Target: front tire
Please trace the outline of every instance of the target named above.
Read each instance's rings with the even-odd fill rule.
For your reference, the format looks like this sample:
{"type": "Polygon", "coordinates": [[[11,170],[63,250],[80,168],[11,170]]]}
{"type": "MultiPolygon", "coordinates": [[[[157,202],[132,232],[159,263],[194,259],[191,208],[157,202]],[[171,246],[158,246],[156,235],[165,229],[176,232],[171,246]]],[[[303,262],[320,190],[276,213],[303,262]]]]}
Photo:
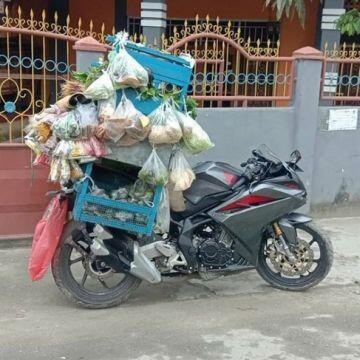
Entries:
{"type": "Polygon", "coordinates": [[[290,249],[296,253],[299,260],[295,265],[288,265],[286,262],[286,256],[281,254],[274,254],[275,249],[272,244],[273,239],[264,238],[262,242],[258,256],[258,263],[257,270],[260,276],[273,287],[283,290],[296,291],[303,291],[318,284],[326,277],[330,270],[333,262],[333,250],[332,245],[328,237],[312,223],[295,225],[299,244],[298,249],[290,249]],[[297,268],[297,264],[301,264],[297,268]]]}
{"type": "Polygon", "coordinates": [[[113,307],[123,303],[140,284],[141,280],[129,274],[122,274],[116,273],[110,268],[98,268],[95,262],[90,260],[78,252],[74,247],[71,235],[72,231],[82,226],[82,223],[70,222],[65,229],[59,245],[52,260],[52,273],[56,284],[63,294],[69,299],[79,305],[86,308],[97,309],[113,307]],[[112,276],[119,277],[113,280],[112,276]]]}

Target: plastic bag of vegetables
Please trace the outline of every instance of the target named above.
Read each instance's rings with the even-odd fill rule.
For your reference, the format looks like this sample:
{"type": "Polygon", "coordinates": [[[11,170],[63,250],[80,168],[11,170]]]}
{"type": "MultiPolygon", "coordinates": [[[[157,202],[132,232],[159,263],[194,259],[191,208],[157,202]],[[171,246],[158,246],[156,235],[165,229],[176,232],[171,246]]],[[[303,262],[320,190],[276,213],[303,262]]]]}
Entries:
{"type": "Polygon", "coordinates": [[[57,157],[68,158],[70,155],[72,151],[73,147],[73,141],[61,140],[56,146],[53,152],[53,156],[57,157]]]}
{"type": "Polygon", "coordinates": [[[104,135],[107,140],[111,140],[116,143],[125,133],[125,128],[132,125],[132,118],[136,116],[138,112],[135,108],[130,100],[123,94],[121,99],[112,116],[105,118],[101,126],[104,130],[104,135]]]}
{"type": "Polygon", "coordinates": [[[100,142],[95,136],[91,136],[88,141],[92,149],[93,153],[94,156],[98,157],[102,157],[107,155],[111,152],[110,151],[104,144],[105,143],[100,142]]]}
{"type": "Polygon", "coordinates": [[[61,159],[59,158],[54,157],[52,160],[50,168],[49,179],[49,180],[53,182],[57,182],[60,178],[61,172],[61,159]]]}
{"type": "Polygon", "coordinates": [[[151,128],[149,136],[149,141],[154,144],[173,144],[179,142],[182,136],[182,132],[178,120],[176,116],[176,111],[173,106],[170,105],[169,102],[163,102],[159,107],[149,114],[150,124],[151,122],[151,128]]]}
{"type": "Polygon", "coordinates": [[[72,181],[76,181],[80,179],[84,176],[84,174],[81,168],[77,162],[73,160],[70,160],[69,165],[70,163],[70,178],[72,181]]]}
{"type": "Polygon", "coordinates": [[[80,125],[83,129],[89,126],[96,126],[98,123],[98,119],[97,108],[93,102],[91,102],[87,104],[79,104],[74,111],[75,111],[79,119],[80,125]]]}
{"type": "Polygon", "coordinates": [[[169,195],[168,190],[165,186],[162,191],[160,196],[160,200],[157,212],[156,220],[156,224],[154,230],[157,233],[163,234],[168,233],[170,225],[170,214],[169,195]]]}
{"type": "Polygon", "coordinates": [[[68,140],[78,137],[81,133],[81,128],[79,119],[79,115],[74,111],[70,111],[59,115],[58,120],[53,123],[52,130],[55,136],[61,139],[68,140]]]}
{"type": "Polygon", "coordinates": [[[110,76],[108,72],[104,71],[102,75],[96,80],[84,91],[84,95],[93,99],[94,100],[98,100],[107,99],[115,95],[115,90],[110,76]]]}
{"type": "Polygon", "coordinates": [[[125,129],[125,135],[119,140],[117,144],[120,146],[130,146],[134,145],[139,142],[145,140],[148,136],[151,129],[148,118],[145,116],[139,118],[125,129]]]}
{"type": "Polygon", "coordinates": [[[145,205],[150,206],[152,203],[154,195],[154,191],[153,186],[150,185],[139,179],[129,188],[129,190],[128,197],[130,202],[134,202],[139,204],[141,205],[145,205]]]}
{"type": "Polygon", "coordinates": [[[113,117],[116,107],[116,95],[114,95],[110,97],[110,98],[98,101],[98,117],[100,122],[102,122],[109,118],[113,117]]]}
{"type": "Polygon", "coordinates": [[[114,82],[118,87],[123,88],[129,87],[136,88],[147,86],[149,79],[147,71],[132,57],[129,54],[123,46],[121,46],[118,53],[114,56],[112,56],[108,69],[110,75],[114,82]]]}
{"type": "Polygon", "coordinates": [[[182,191],[175,191],[174,189],[174,185],[171,181],[168,185],[170,209],[176,212],[181,212],[185,210],[186,208],[184,196],[182,191]]]}
{"type": "Polygon", "coordinates": [[[154,185],[165,186],[169,179],[169,175],[167,169],[158,155],[154,147],[149,157],[144,164],[138,175],[139,179],[140,179],[149,184],[154,185]]]}
{"type": "Polygon", "coordinates": [[[210,139],[208,135],[197,122],[188,115],[178,111],[176,111],[176,115],[179,123],[181,127],[183,135],[182,141],[182,145],[185,150],[191,154],[195,155],[207,150],[208,150],[214,146],[210,139]]]}
{"type": "Polygon", "coordinates": [[[170,171],[170,182],[174,184],[174,191],[183,191],[189,188],[195,179],[195,175],[191,168],[190,164],[189,164],[181,150],[177,150],[171,158],[169,169],[170,171]]]}

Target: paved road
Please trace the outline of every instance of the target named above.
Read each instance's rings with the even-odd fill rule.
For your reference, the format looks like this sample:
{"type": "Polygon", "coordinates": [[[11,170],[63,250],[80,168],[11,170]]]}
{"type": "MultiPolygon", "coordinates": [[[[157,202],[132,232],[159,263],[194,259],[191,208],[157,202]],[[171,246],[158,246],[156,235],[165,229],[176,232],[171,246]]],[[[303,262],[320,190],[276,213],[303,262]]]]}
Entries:
{"type": "Polygon", "coordinates": [[[99,360],[131,359],[142,360],[193,360],[252,359],[293,360],[316,359],[353,360],[360,358],[360,218],[338,218],[318,221],[329,233],[333,241],[336,255],[333,269],[328,278],[319,286],[304,293],[291,293],[278,291],[266,285],[258,275],[253,271],[209,282],[186,278],[168,280],[157,286],[142,285],[126,305],[113,309],[96,311],[77,308],[67,301],[56,288],[50,276],[38,283],[32,283],[27,279],[26,268],[28,248],[0,250],[0,360],[76,359],[99,360]]]}

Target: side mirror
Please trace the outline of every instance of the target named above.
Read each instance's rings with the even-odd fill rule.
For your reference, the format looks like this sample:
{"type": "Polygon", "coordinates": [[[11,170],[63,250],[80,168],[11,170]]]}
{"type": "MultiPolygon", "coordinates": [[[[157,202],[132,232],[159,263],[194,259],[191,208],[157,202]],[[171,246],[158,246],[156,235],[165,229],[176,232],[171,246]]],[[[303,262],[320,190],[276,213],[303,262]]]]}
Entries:
{"type": "Polygon", "coordinates": [[[295,150],[291,153],[289,162],[293,164],[297,164],[301,159],[302,158],[301,154],[299,150],[295,150]]]}

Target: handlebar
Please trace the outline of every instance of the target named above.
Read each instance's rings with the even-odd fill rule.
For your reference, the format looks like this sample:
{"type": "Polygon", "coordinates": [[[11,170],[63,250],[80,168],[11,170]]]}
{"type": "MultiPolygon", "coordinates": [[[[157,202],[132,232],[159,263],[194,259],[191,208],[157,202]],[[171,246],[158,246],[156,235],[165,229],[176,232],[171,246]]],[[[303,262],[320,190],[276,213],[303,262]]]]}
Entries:
{"type": "Polygon", "coordinates": [[[249,182],[256,180],[262,180],[266,174],[270,173],[270,174],[274,175],[280,171],[283,167],[283,163],[277,163],[272,160],[267,158],[260,152],[254,149],[252,152],[253,157],[250,157],[247,161],[242,163],[241,166],[245,168],[244,171],[243,176],[247,178],[249,182]]]}

